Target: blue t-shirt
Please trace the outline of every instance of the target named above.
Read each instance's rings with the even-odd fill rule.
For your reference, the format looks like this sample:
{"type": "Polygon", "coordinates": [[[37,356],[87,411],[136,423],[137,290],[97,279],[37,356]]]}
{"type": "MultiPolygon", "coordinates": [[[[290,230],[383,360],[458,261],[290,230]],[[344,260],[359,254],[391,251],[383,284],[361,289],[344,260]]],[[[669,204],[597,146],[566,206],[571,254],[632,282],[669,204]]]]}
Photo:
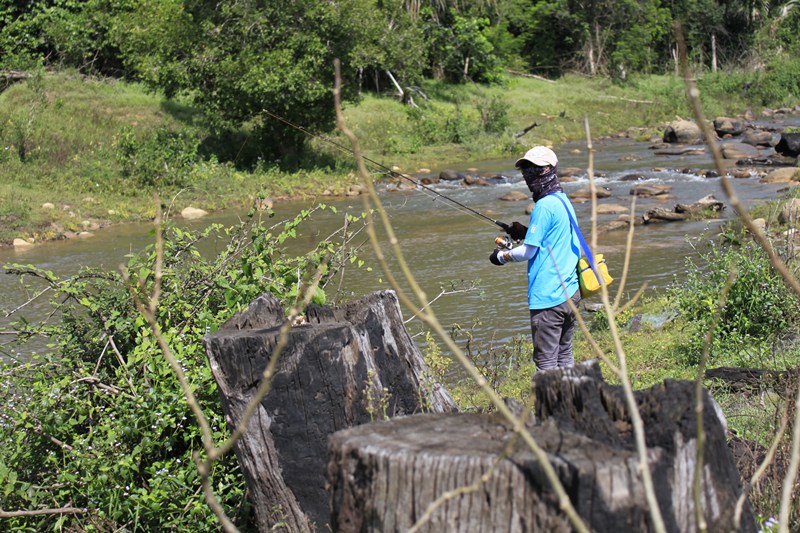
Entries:
{"type": "Polygon", "coordinates": [[[575,217],[574,209],[566,196],[562,191],[545,196],[537,201],[531,214],[529,226],[524,243],[539,248],[536,254],[528,263],[528,300],[530,309],[546,309],[562,304],[579,289],[576,267],[580,256],[580,243],[576,233],[572,229],[566,208],[575,217]],[[561,202],[558,197],[564,200],[567,207],[561,202]],[[562,279],[566,288],[566,294],[562,283],[562,279]]]}

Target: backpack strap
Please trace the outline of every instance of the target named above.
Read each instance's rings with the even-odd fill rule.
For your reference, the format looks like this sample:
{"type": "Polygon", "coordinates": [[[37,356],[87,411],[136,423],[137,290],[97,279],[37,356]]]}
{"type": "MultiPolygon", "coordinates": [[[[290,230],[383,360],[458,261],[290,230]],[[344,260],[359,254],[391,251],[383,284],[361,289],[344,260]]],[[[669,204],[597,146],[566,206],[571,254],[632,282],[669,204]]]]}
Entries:
{"type": "Polygon", "coordinates": [[[586,241],[583,236],[577,223],[563,198],[555,194],[554,195],[564,206],[567,212],[571,225],[574,229],[579,239],[581,246],[590,266],[598,279],[600,279],[600,275],[595,268],[595,264],[594,257],[586,241]]]}

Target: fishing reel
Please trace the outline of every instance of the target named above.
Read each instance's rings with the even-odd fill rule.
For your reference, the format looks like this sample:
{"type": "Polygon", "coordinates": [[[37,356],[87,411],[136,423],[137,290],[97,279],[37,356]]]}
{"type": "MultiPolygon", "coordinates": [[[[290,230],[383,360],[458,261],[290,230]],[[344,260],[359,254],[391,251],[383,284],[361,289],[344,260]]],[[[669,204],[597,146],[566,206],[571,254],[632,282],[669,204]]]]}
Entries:
{"type": "Polygon", "coordinates": [[[514,246],[514,242],[509,235],[501,235],[495,238],[496,249],[501,250],[511,250],[514,246]]]}

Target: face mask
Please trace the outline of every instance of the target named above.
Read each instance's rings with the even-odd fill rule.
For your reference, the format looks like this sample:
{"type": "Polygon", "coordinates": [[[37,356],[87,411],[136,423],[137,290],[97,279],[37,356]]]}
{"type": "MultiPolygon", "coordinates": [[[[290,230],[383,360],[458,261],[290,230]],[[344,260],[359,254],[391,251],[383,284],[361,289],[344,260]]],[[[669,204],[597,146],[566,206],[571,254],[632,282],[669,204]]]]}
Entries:
{"type": "Polygon", "coordinates": [[[521,169],[522,175],[526,181],[535,180],[545,175],[548,171],[549,167],[530,166],[521,169]]]}
{"type": "Polygon", "coordinates": [[[534,202],[549,194],[556,192],[561,192],[563,190],[557,177],[557,166],[553,167],[531,167],[520,169],[528,187],[532,194],[534,202]]]}

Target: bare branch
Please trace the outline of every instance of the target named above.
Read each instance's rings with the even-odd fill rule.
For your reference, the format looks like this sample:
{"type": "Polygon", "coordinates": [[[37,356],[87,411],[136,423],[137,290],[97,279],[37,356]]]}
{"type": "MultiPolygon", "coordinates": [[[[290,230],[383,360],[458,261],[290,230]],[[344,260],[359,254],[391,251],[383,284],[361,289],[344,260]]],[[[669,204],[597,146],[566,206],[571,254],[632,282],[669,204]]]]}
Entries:
{"type": "Polygon", "coordinates": [[[66,515],[64,514],[74,515],[87,513],[88,509],[65,506],[66,507],[32,510],[8,511],[0,510],[0,518],[31,517],[35,516],[56,515],[66,515]]]}

